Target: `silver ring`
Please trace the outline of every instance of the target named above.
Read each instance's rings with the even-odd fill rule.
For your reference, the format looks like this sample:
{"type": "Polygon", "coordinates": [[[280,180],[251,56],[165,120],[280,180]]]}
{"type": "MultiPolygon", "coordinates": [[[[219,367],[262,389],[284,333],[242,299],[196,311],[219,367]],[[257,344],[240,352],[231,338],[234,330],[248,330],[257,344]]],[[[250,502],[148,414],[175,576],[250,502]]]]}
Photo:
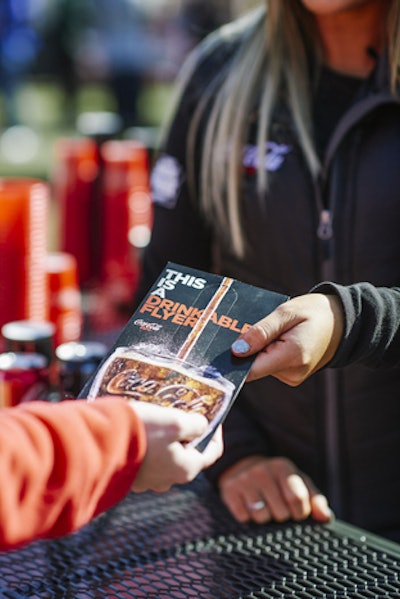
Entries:
{"type": "Polygon", "coordinates": [[[266,507],[266,503],[262,500],[257,501],[252,503],[247,503],[246,506],[249,511],[258,511],[266,507]]]}

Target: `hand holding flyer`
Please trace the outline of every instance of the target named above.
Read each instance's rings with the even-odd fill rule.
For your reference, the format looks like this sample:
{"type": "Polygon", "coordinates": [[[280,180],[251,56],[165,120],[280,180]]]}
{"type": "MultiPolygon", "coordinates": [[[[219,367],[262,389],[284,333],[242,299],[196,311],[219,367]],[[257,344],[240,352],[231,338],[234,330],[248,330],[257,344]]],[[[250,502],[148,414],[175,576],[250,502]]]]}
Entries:
{"type": "Polygon", "coordinates": [[[288,298],[270,291],[260,289],[229,278],[200,271],[168,262],[166,267],[124,329],[107,357],[93,379],[85,386],[80,395],[92,400],[100,396],[113,394],[140,401],[147,401],[188,411],[193,410],[205,415],[210,424],[205,434],[191,443],[200,449],[204,448],[219,424],[223,421],[244,382],[254,357],[244,360],[237,359],[230,353],[230,345],[238,335],[288,298]],[[242,321],[244,313],[252,315],[252,322],[242,321]]]}

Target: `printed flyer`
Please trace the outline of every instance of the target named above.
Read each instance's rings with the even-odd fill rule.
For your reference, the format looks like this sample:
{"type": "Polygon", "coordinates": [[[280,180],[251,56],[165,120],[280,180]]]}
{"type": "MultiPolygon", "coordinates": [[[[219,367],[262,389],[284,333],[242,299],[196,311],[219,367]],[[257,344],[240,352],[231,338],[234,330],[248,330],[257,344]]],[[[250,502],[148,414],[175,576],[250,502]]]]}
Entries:
{"type": "Polygon", "coordinates": [[[206,433],[190,443],[202,451],[218,426],[223,421],[245,380],[254,357],[239,360],[231,354],[230,345],[240,334],[289,298],[275,292],[255,287],[230,278],[208,273],[169,262],[121,333],[116,342],[94,376],[81,391],[80,396],[92,401],[103,395],[119,395],[131,400],[153,402],[161,405],[196,411],[204,415],[210,423],[206,433]]]}

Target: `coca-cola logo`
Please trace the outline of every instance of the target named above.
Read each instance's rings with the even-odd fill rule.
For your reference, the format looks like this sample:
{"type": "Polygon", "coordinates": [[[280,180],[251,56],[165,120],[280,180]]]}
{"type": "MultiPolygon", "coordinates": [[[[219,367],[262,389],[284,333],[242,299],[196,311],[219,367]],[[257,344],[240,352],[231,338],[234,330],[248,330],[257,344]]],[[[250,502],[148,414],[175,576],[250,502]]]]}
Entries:
{"type": "Polygon", "coordinates": [[[138,326],[141,330],[154,331],[159,331],[162,327],[162,325],[157,323],[151,322],[146,321],[142,319],[138,319],[134,321],[135,326],[138,326]]]}
{"type": "MultiPolygon", "coordinates": [[[[167,384],[162,380],[158,380],[140,375],[136,369],[130,369],[119,373],[112,377],[107,386],[107,392],[115,394],[127,396],[138,401],[155,401],[161,404],[183,409],[200,410],[209,404],[213,402],[211,395],[208,394],[204,395],[198,390],[184,383],[179,383],[167,384]]],[[[221,398],[224,395],[220,391],[214,399],[215,402],[217,397],[221,398]]]]}

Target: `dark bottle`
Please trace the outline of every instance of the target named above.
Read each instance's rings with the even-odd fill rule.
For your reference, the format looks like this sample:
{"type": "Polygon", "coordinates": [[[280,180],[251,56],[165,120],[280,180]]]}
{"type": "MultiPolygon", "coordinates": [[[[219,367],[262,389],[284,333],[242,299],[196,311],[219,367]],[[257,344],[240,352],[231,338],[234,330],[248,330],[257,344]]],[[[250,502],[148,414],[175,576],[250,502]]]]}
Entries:
{"type": "Polygon", "coordinates": [[[49,396],[50,389],[48,365],[47,360],[44,355],[36,353],[23,353],[5,352],[0,355],[0,407],[12,407],[29,401],[42,400],[47,401],[49,396]]]}
{"type": "Polygon", "coordinates": [[[61,391],[64,398],[76,398],[86,382],[97,369],[107,352],[107,346],[101,342],[91,341],[81,342],[69,342],[59,345],[56,349],[56,356],[57,357],[61,391]]]}

